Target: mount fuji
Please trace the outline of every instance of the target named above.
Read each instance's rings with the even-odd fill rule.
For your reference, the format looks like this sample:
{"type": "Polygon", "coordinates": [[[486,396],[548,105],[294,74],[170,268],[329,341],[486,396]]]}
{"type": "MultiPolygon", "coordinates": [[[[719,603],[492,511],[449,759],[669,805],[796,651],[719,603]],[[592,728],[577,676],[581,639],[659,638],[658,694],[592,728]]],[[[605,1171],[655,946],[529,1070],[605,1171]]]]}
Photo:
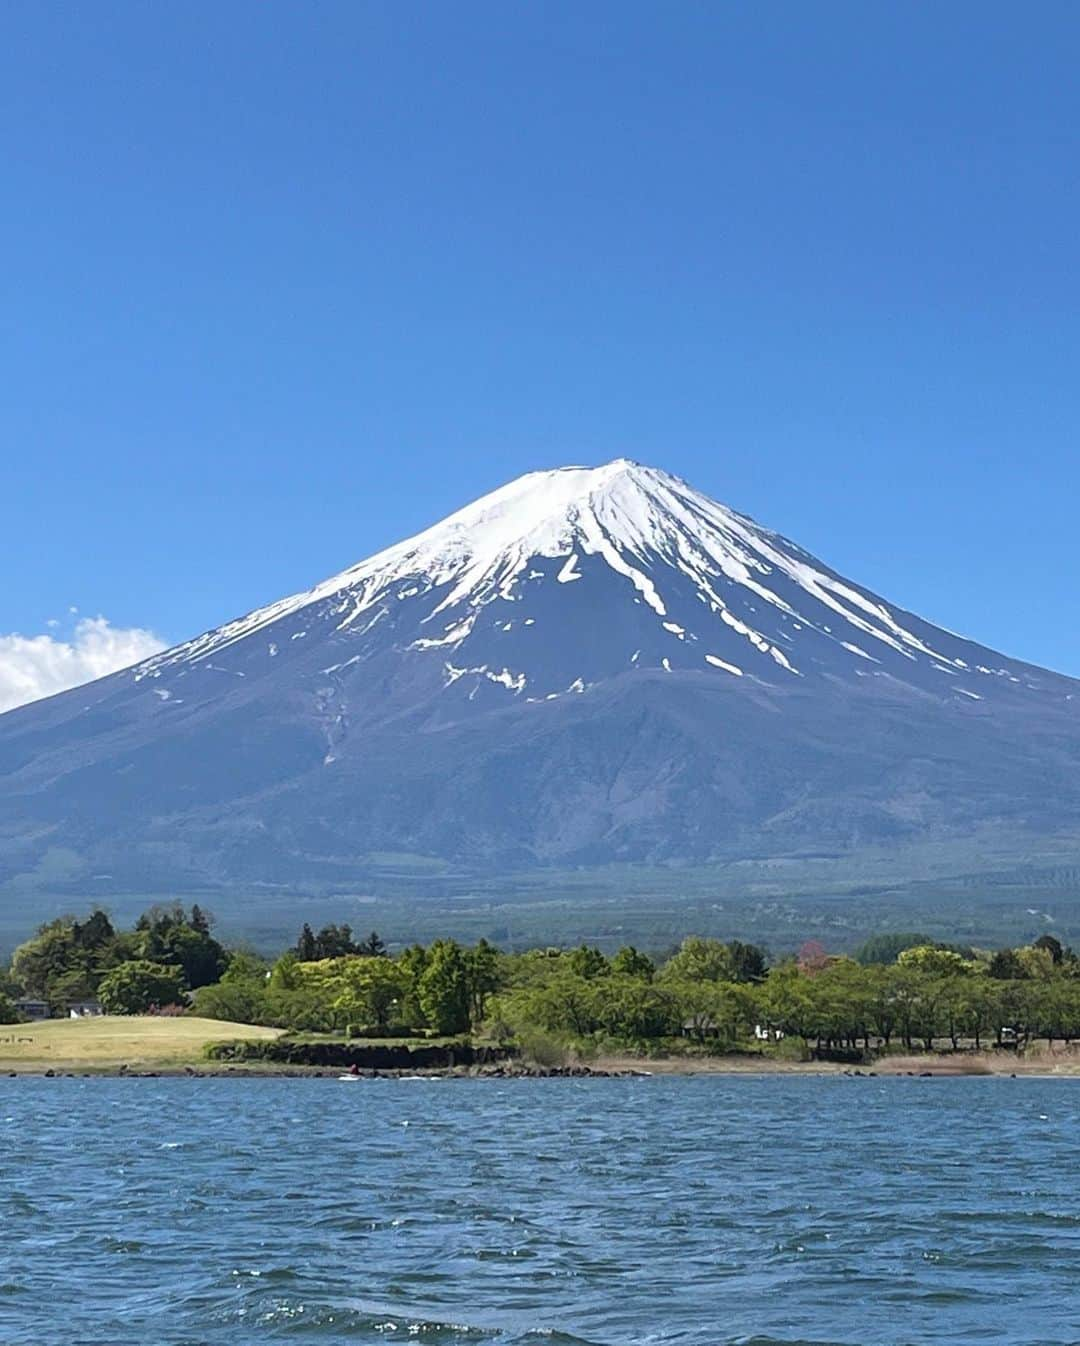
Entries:
{"type": "Polygon", "coordinates": [[[927,845],[951,843],[977,851],[988,837],[1009,864],[1048,846],[1080,851],[1080,682],[1003,656],[918,618],[838,574],[790,541],[658,470],[623,461],[527,474],[428,529],[325,581],[97,682],[0,715],[0,891],[154,891],[201,888],[354,891],[373,882],[389,854],[471,875],[617,864],[692,865],[785,861],[885,848],[898,872],[916,873],[927,845]]]}

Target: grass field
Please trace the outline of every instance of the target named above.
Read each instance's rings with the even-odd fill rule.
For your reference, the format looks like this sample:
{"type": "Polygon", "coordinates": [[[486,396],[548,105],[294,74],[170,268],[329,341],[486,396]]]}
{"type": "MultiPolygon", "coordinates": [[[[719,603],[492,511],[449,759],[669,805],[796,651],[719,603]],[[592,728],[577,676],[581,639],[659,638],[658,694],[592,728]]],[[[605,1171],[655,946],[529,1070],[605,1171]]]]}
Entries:
{"type": "Polygon", "coordinates": [[[133,1069],[182,1066],[201,1062],[204,1043],[229,1039],[273,1039],[281,1034],[277,1029],[192,1017],[114,1017],[48,1020],[26,1024],[0,1026],[0,1070],[77,1070],[114,1069],[124,1064],[133,1069]]]}

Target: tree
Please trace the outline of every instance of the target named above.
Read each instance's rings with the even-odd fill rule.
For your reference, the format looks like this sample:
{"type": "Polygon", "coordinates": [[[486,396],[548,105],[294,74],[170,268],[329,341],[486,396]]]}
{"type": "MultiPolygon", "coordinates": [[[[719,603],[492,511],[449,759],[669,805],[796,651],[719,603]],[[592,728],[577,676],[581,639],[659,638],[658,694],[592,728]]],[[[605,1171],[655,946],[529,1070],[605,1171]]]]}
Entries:
{"type": "Polygon", "coordinates": [[[823,945],[818,940],[812,939],[804,942],[800,948],[797,957],[797,962],[800,972],[806,976],[812,976],[824,970],[829,965],[829,957],[823,945]]]}
{"type": "Polygon", "coordinates": [[[72,922],[64,917],[39,926],[35,936],[17,948],[12,957],[12,976],[28,996],[49,999],[50,984],[54,978],[71,970],[73,949],[72,922]]]}
{"type": "Polygon", "coordinates": [[[680,1031],[681,1019],[679,999],[670,986],[654,986],[637,978],[609,976],[595,983],[595,1013],[601,1028],[613,1036],[624,1039],[647,1040],[676,1034],[680,1031]]]}
{"type": "Polygon", "coordinates": [[[403,1022],[419,1026],[425,1022],[425,1017],[419,1001],[418,990],[420,979],[428,964],[428,955],[425,948],[417,942],[403,950],[395,961],[407,976],[407,989],[402,1007],[401,1016],[403,1022]]]}
{"type": "Polygon", "coordinates": [[[96,909],[87,920],[81,923],[70,917],[62,917],[40,926],[35,936],[17,949],[12,959],[11,976],[27,995],[47,1000],[51,1004],[61,1006],[70,999],[86,998],[95,994],[101,977],[107,969],[121,959],[118,955],[122,939],[116,935],[105,913],[96,909]]]}
{"type": "Polygon", "coordinates": [[[297,989],[301,983],[302,974],[299,967],[299,961],[295,953],[290,950],[280,956],[272,966],[269,982],[270,988],[276,991],[297,989]]]}
{"type": "Polygon", "coordinates": [[[8,1025],[20,1022],[20,1016],[12,1000],[4,993],[0,991],[0,1024],[8,1025]]]}
{"type": "Polygon", "coordinates": [[[309,924],[305,923],[298,939],[295,951],[300,961],[307,962],[314,962],[318,957],[316,938],[309,924]]]}
{"type": "Polygon", "coordinates": [[[108,1014],[131,1015],[144,1014],[152,1008],[178,1003],[184,998],[180,971],[175,967],[141,959],[120,964],[103,977],[98,992],[102,1007],[108,1014]]]}
{"type": "Polygon", "coordinates": [[[899,1021],[899,1010],[895,989],[897,977],[906,975],[894,965],[887,966],[876,963],[864,966],[863,973],[867,983],[867,1007],[869,1027],[888,1048],[899,1021]]]}
{"type": "Polygon", "coordinates": [[[664,985],[674,996],[678,1007],[678,1029],[686,1032],[700,1043],[711,1040],[732,1044],[748,1030],[754,1019],[753,993],[747,987],[729,983],[695,980],[673,981],[665,980],[664,985]]]}
{"type": "Polygon", "coordinates": [[[587,979],[574,973],[564,960],[558,960],[544,981],[528,985],[500,1002],[509,1020],[520,1029],[527,1027],[538,1027],[552,1033],[571,1034],[579,1038],[587,1037],[599,1029],[598,1002],[602,984],[598,979],[587,979]]]}
{"type": "Polygon", "coordinates": [[[786,962],[772,969],[766,981],[755,989],[755,1000],[762,1019],[771,1028],[790,1036],[808,1037],[813,1031],[812,1004],[809,979],[802,975],[794,962],[786,962]]]}
{"type": "Polygon", "coordinates": [[[269,1022],[271,1013],[265,981],[228,982],[224,981],[200,988],[193,996],[193,1011],[197,1016],[237,1023],[260,1024],[269,1022]]]}
{"type": "Polygon", "coordinates": [[[965,975],[972,971],[972,964],[956,952],[936,945],[928,944],[908,949],[900,953],[897,959],[898,966],[906,967],[931,977],[943,977],[965,975]]]}
{"type": "Polygon", "coordinates": [[[372,931],[367,938],[357,945],[357,953],[363,956],[374,957],[387,957],[387,946],[376,931],[372,931]]]}
{"type": "Polygon", "coordinates": [[[755,945],[734,940],[727,945],[731,957],[735,979],[739,982],[757,982],[763,978],[767,969],[767,961],[763,950],[755,945]]]}
{"type": "Polygon", "coordinates": [[[850,958],[839,958],[808,981],[810,1009],[815,1032],[820,1044],[823,1040],[827,1045],[842,1044],[854,1049],[860,1036],[868,1049],[875,1004],[871,976],[850,958]]]}
{"type": "Polygon", "coordinates": [[[907,949],[932,943],[929,937],[916,933],[905,932],[874,935],[867,939],[854,953],[855,960],[862,966],[881,965],[889,965],[895,963],[899,955],[907,949]]]}
{"type": "Polygon", "coordinates": [[[989,976],[997,980],[1016,980],[1024,978],[1026,974],[1024,967],[1016,951],[1010,948],[998,950],[992,957],[988,967],[989,976]]]}
{"type": "Polygon", "coordinates": [[[200,988],[194,995],[194,1010],[199,1016],[242,1023],[265,1023],[269,1021],[268,982],[269,972],[264,961],[248,953],[234,953],[220,982],[200,988]]]}
{"type": "Polygon", "coordinates": [[[958,980],[953,996],[957,998],[961,1029],[964,1034],[972,1037],[976,1050],[981,1049],[983,1035],[993,1030],[996,1015],[998,984],[988,977],[985,972],[958,980]]]}
{"type": "Polygon", "coordinates": [[[569,957],[569,964],[571,969],[576,975],[589,979],[609,974],[610,966],[607,960],[600,950],[583,944],[577,949],[573,950],[569,957]]]}
{"type": "Polygon", "coordinates": [[[1025,978],[1035,980],[1047,980],[1054,975],[1055,967],[1052,952],[1043,946],[1032,946],[1018,949],[1016,953],[1025,978]]]}
{"type": "Polygon", "coordinates": [[[500,979],[498,953],[485,939],[481,938],[477,945],[465,954],[466,973],[469,1001],[469,1012],[472,1025],[477,1026],[484,1020],[488,998],[498,989],[500,979]]]}
{"type": "Polygon", "coordinates": [[[322,928],[315,937],[315,956],[317,960],[341,957],[357,953],[358,949],[352,938],[351,927],[347,924],[340,925],[328,924],[322,928]]]}
{"type": "Polygon", "coordinates": [[[193,908],[190,917],[178,903],[170,907],[155,907],[140,917],[135,929],[142,935],[141,958],[153,962],[178,965],[182,971],[187,986],[192,989],[218,982],[229,961],[223,947],[210,933],[209,919],[198,907],[193,908]]]}
{"type": "Polygon", "coordinates": [[[660,974],[662,980],[671,979],[677,981],[735,981],[735,967],[731,952],[727,945],[715,939],[694,936],[684,939],[679,949],[662,967],[660,974]]]}
{"type": "Polygon", "coordinates": [[[634,978],[651,983],[655,974],[655,966],[652,959],[631,945],[620,948],[611,960],[610,967],[612,975],[634,978]]]}
{"type": "Polygon", "coordinates": [[[394,1010],[401,1005],[409,986],[407,972],[384,956],[370,955],[346,959],[339,975],[341,990],[333,1002],[332,1007],[339,1026],[345,1027],[373,1025],[383,1030],[388,1026],[394,1010]]]}
{"type": "Polygon", "coordinates": [[[227,966],[228,961],[225,949],[211,936],[187,925],[172,928],[163,939],[149,950],[155,960],[178,965],[189,988],[193,990],[219,981],[227,966]]]}
{"type": "Polygon", "coordinates": [[[94,909],[88,919],[82,923],[75,921],[71,928],[73,942],[88,951],[97,951],[106,948],[116,937],[116,933],[107,914],[102,909],[94,909]]]}
{"type": "Polygon", "coordinates": [[[427,965],[419,979],[417,990],[419,1005],[428,1023],[441,1034],[452,1034],[467,1031],[470,1025],[470,997],[467,965],[462,949],[454,940],[436,940],[428,950],[427,965]]]}
{"type": "Polygon", "coordinates": [[[1065,955],[1064,947],[1056,937],[1050,934],[1044,934],[1035,940],[1032,946],[1035,949],[1045,950],[1049,954],[1054,965],[1059,967],[1062,963],[1065,955]]]}

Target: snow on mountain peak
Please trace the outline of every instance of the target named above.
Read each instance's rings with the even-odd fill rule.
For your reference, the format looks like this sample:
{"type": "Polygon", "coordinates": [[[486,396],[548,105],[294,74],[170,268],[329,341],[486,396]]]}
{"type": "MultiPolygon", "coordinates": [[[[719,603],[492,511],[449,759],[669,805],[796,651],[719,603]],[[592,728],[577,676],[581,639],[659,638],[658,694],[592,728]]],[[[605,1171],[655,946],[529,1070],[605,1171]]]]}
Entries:
{"type": "Polygon", "coordinates": [[[992,676],[1019,681],[1012,669],[989,666],[969,643],[889,607],[875,595],[838,576],[791,542],[713,500],[666,472],[621,458],[597,467],[573,466],[529,473],[491,492],[415,536],[384,550],[318,585],[251,614],[139,666],[135,677],[206,659],[272,626],[271,655],[317,626],[338,644],[361,641],[378,625],[393,630],[399,648],[442,660],[467,644],[468,652],[444,664],[447,686],[469,674],[517,694],[557,695],[623,669],[687,669],[774,682],[814,675],[898,676],[905,681],[966,681],[954,691],[977,701],[983,693],[969,685],[992,676]],[[280,637],[286,619],[311,611],[311,622],[280,637]],[[542,611],[544,645],[535,626],[542,611]]]}

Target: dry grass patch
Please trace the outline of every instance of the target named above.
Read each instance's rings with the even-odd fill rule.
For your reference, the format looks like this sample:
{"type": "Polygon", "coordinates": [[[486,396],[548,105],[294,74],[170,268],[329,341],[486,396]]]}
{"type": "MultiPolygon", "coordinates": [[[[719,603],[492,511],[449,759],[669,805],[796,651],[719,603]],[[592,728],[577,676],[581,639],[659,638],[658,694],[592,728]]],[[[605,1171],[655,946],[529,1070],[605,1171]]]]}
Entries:
{"type": "Polygon", "coordinates": [[[205,1043],[226,1039],[267,1040],[280,1036],[282,1030],[194,1017],[107,1016],[74,1020],[51,1020],[0,1027],[0,1069],[79,1069],[112,1068],[124,1064],[134,1068],[194,1064],[200,1061],[205,1043]]]}

